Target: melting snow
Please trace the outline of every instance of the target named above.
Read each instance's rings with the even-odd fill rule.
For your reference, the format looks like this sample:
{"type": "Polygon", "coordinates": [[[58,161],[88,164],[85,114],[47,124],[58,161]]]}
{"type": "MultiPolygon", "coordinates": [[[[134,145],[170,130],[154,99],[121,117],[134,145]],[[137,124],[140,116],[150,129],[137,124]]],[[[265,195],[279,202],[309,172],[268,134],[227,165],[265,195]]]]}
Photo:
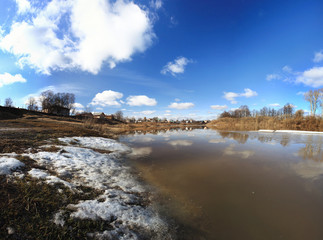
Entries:
{"type": "Polygon", "coordinates": [[[24,166],[24,163],[23,163],[16,159],[11,157],[0,157],[0,175],[8,175],[12,173],[16,169],[24,166]]]}
{"type": "MultiPolygon", "coordinates": [[[[97,238],[104,237],[123,239],[137,239],[141,232],[150,232],[155,234],[163,233],[167,231],[166,225],[152,208],[140,206],[143,200],[141,194],[145,193],[144,189],[134,178],[129,169],[122,160],[122,154],[131,153],[132,149],[114,140],[102,138],[88,137],[74,137],[72,138],[60,138],[59,141],[75,146],[56,146],[61,149],[57,152],[43,152],[25,154],[38,162],[39,164],[56,171],[59,177],[64,176],[69,176],[69,183],[49,174],[48,172],[37,169],[33,169],[28,173],[33,177],[46,180],[48,183],[55,182],[61,182],[73,189],[76,186],[83,185],[91,187],[105,192],[96,199],[81,201],[77,204],[72,204],[67,207],[75,211],[70,216],[83,219],[102,219],[110,222],[114,229],[100,233],[93,233],[97,238]],[[108,154],[99,153],[90,148],[114,151],[108,154]]],[[[60,225],[65,223],[58,212],[54,217],[54,222],[60,225]]]]}
{"type": "Polygon", "coordinates": [[[73,143],[83,147],[105,150],[116,152],[123,153],[131,152],[131,149],[127,146],[116,141],[112,139],[103,138],[99,137],[67,137],[63,138],[59,138],[59,141],[66,143],[73,143]]]}
{"type": "Polygon", "coordinates": [[[49,184],[61,183],[67,187],[71,189],[75,188],[75,185],[61,179],[55,176],[52,176],[46,171],[41,170],[37,169],[32,169],[28,172],[32,177],[40,179],[46,179],[46,182],[49,184]]]}

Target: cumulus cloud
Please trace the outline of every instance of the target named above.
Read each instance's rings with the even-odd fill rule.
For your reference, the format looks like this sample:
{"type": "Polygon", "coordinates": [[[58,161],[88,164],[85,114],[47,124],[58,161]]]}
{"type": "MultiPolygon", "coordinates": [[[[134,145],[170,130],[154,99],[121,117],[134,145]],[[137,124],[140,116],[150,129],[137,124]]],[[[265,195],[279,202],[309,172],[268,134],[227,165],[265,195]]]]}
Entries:
{"type": "Polygon", "coordinates": [[[253,97],[258,95],[258,93],[257,92],[252,90],[248,88],[245,88],[244,91],[244,93],[225,92],[224,91],[224,96],[222,96],[233,104],[237,104],[236,98],[239,97],[244,97],[248,98],[253,97]]]}
{"type": "Polygon", "coordinates": [[[322,61],[323,59],[323,51],[322,50],[318,52],[316,52],[314,57],[313,62],[317,63],[322,61]]]}
{"type": "Polygon", "coordinates": [[[154,98],[150,98],[144,95],[139,95],[137,96],[129,96],[127,99],[127,104],[131,106],[154,106],[158,103],[157,102],[154,98]]]}
{"type": "Polygon", "coordinates": [[[74,103],[73,106],[74,108],[79,109],[84,109],[84,106],[82,104],[78,103],[74,103]]]}
{"type": "Polygon", "coordinates": [[[8,73],[3,73],[5,74],[0,74],[0,87],[3,87],[5,85],[9,85],[17,82],[24,83],[28,81],[24,78],[23,78],[21,74],[12,75],[8,73]]]}
{"type": "Polygon", "coordinates": [[[323,86],[323,67],[314,67],[310,69],[305,71],[299,75],[296,79],[296,83],[302,83],[307,86],[314,87],[314,88],[323,86]]]}
{"type": "Polygon", "coordinates": [[[31,10],[31,6],[29,1],[27,0],[15,0],[18,8],[18,14],[22,14],[31,10]]]}
{"type": "Polygon", "coordinates": [[[182,110],[183,109],[189,109],[194,107],[195,106],[194,104],[189,102],[183,103],[173,102],[175,103],[171,103],[168,107],[170,108],[182,110]]]}
{"type": "Polygon", "coordinates": [[[192,61],[184,57],[178,57],[178,58],[173,61],[174,62],[169,62],[165,65],[161,71],[162,74],[165,74],[170,73],[171,75],[175,76],[178,74],[180,74],[184,73],[185,69],[185,67],[188,63],[192,62],[192,61]]]}
{"type": "Polygon", "coordinates": [[[228,108],[228,106],[226,105],[212,105],[211,108],[215,110],[223,110],[228,108]]]}
{"type": "Polygon", "coordinates": [[[146,115],[150,115],[156,112],[155,110],[147,110],[139,112],[134,112],[134,114],[146,115]]]}
{"type": "Polygon", "coordinates": [[[270,104],[267,106],[274,107],[278,107],[282,106],[278,103],[272,103],[274,104],[270,104]]]}
{"type": "Polygon", "coordinates": [[[44,74],[49,74],[55,70],[78,69],[96,74],[100,71],[103,63],[108,63],[112,69],[118,63],[126,61],[130,61],[133,54],[139,52],[144,52],[151,44],[155,36],[152,30],[152,23],[148,16],[149,12],[133,2],[121,0],[113,1],[93,0],[89,1],[85,0],[54,0],[41,7],[29,6],[27,0],[16,0],[18,4],[18,12],[28,11],[31,7],[35,10],[24,15],[11,25],[9,33],[3,35],[0,41],[0,49],[13,54],[17,57],[18,64],[22,67],[27,65],[44,74]]]}
{"type": "Polygon", "coordinates": [[[91,103],[89,104],[92,105],[96,105],[104,107],[109,106],[119,106],[121,105],[119,99],[120,99],[124,96],[122,95],[124,94],[110,90],[106,90],[101,93],[97,93],[95,97],[93,98],[91,103]]]}
{"type": "Polygon", "coordinates": [[[279,79],[281,79],[281,76],[278,74],[269,74],[266,76],[266,80],[269,81],[279,79]]]}
{"type": "Polygon", "coordinates": [[[235,104],[238,102],[234,99],[240,96],[239,95],[238,93],[230,92],[224,92],[224,96],[222,96],[233,104],[235,104]]]}
{"type": "Polygon", "coordinates": [[[296,95],[304,95],[306,93],[302,91],[299,91],[299,93],[298,91],[296,95]]]}

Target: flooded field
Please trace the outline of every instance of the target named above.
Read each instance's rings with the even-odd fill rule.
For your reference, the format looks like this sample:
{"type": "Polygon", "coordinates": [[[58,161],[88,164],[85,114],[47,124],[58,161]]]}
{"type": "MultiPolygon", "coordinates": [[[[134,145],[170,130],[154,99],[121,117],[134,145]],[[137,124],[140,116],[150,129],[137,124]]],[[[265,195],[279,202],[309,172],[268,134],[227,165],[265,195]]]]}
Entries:
{"type": "Polygon", "coordinates": [[[148,134],[139,133],[122,137],[121,141],[127,144],[135,149],[130,157],[139,171],[142,178],[156,188],[160,195],[159,200],[165,213],[169,215],[179,223],[178,235],[180,239],[260,240],[275,239],[305,240],[323,240],[323,152],[322,148],[323,136],[288,133],[230,132],[218,132],[213,130],[195,129],[197,130],[179,131],[174,130],[148,134]]]}

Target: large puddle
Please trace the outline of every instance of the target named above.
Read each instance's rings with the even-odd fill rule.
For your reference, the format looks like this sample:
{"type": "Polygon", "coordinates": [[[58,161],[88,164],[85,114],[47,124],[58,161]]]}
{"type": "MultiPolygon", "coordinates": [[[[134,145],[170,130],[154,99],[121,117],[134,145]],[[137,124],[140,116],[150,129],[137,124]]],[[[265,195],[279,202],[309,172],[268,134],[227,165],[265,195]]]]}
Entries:
{"type": "Polygon", "coordinates": [[[212,130],[173,131],[169,130],[152,134],[139,133],[122,137],[121,141],[133,147],[135,151],[130,155],[142,177],[160,192],[160,202],[163,206],[163,211],[179,223],[178,233],[179,239],[260,240],[274,239],[307,240],[323,240],[323,136],[316,135],[277,133],[241,132],[219,132],[212,130]]]}

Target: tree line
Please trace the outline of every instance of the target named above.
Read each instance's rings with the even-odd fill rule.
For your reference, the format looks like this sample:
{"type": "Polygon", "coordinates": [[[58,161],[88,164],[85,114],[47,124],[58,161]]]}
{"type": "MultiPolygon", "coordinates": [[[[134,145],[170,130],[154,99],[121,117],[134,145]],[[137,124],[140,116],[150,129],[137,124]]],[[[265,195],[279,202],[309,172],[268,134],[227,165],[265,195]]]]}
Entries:
{"type": "Polygon", "coordinates": [[[262,116],[271,117],[288,118],[292,117],[296,115],[300,117],[304,116],[304,112],[303,110],[299,110],[295,112],[295,108],[292,104],[288,103],[281,108],[281,109],[277,110],[273,108],[263,107],[262,109],[258,110],[254,110],[250,111],[248,106],[247,105],[243,105],[241,106],[237,109],[229,111],[225,111],[220,114],[219,118],[234,118],[253,117],[262,116]]]}
{"type": "MultiPolygon", "coordinates": [[[[286,118],[291,118],[293,117],[300,118],[304,117],[304,110],[299,110],[295,111],[295,105],[288,103],[281,108],[277,110],[273,108],[268,107],[264,107],[259,110],[254,110],[250,111],[249,107],[246,105],[241,106],[237,109],[229,111],[225,111],[220,114],[219,118],[232,118],[255,117],[259,116],[272,117],[276,117],[285,119],[286,118]]],[[[322,89],[310,90],[304,94],[304,100],[308,102],[310,107],[310,116],[316,116],[316,113],[319,107],[321,107],[322,118],[323,116],[323,87],[322,89]]]]}
{"type": "MultiPolygon", "coordinates": [[[[26,108],[29,110],[34,111],[38,111],[39,109],[39,103],[40,105],[43,111],[45,109],[50,109],[54,107],[58,107],[65,108],[69,110],[70,110],[74,109],[75,97],[76,96],[72,93],[54,93],[53,91],[50,90],[42,92],[39,98],[39,102],[37,100],[35,97],[31,97],[27,100],[26,104],[26,108]]],[[[4,106],[7,107],[13,107],[13,102],[11,98],[6,98],[5,101],[4,106]]]]}

